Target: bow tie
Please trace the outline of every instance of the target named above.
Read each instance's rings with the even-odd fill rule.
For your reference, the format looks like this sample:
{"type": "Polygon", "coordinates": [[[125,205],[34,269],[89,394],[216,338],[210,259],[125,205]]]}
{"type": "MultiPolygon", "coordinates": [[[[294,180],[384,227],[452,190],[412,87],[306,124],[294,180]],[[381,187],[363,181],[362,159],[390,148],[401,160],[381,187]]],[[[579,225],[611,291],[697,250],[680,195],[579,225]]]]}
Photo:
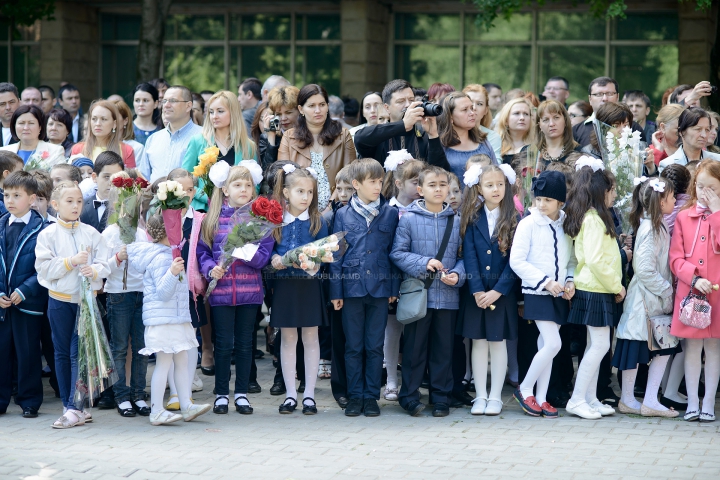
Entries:
{"type": "Polygon", "coordinates": [[[97,209],[101,206],[107,206],[107,200],[93,200],[94,208],[97,209]]]}

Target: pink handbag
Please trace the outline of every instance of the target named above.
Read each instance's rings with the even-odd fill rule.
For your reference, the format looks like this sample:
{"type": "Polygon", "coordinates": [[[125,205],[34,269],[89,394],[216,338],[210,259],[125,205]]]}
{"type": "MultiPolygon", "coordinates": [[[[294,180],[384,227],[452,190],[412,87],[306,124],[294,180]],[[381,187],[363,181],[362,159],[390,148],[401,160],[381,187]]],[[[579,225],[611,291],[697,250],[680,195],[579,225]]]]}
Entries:
{"type": "Polygon", "coordinates": [[[711,323],[711,306],[707,300],[706,295],[699,293],[693,293],[696,277],[693,281],[690,291],[686,297],[681,301],[679,318],[680,322],[687,326],[699,329],[706,329],[711,323]]]}

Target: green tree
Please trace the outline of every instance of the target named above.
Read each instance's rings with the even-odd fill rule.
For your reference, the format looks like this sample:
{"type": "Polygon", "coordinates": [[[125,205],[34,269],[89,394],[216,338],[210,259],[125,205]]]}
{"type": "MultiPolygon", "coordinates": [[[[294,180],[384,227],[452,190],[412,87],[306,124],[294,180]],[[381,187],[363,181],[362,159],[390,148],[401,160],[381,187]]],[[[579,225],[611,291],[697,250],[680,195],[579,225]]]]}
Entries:
{"type": "Polygon", "coordinates": [[[147,81],[158,77],[160,72],[163,44],[167,19],[172,0],[142,0],[142,12],[136,76],[138,81],[147,81]]]}
{"type": "Polygon", "coordinates": [[[0,16],[8,17],[13,25],[20,25],[29,26],[33,24],[38,20],[53,20],[53,15],[55,8],[55,0],[3,0],[0,4],[0,16]]]}

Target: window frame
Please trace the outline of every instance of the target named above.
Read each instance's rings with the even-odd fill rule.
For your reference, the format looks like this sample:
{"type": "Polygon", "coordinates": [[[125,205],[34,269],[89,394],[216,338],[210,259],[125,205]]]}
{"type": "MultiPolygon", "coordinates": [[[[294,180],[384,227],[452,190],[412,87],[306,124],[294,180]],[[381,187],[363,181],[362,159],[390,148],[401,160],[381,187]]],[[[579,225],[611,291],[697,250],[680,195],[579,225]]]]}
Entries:
{"type": "MultiPolygon", "coordinates": [[[[24,85],[21,87],[17,82],[18,77],[28,79],[28,66],[27,61],[24,67],[24,73],[21,77],[15,74],[16,66],[14,63],[14,54],[13,49],[16,47],[40,47],[40,40],[13,40],[13,28],[11,24],[8,24],[7,29],[2,37],[0,37],[0,49],[5,49],[7,54],[7,68],[8,76],[7,80],[3,80],[17,85],[19,92],[30,85],[24,85]]],[[[38,21],[30,28],[40,29],[40,21],[38,21]]],[[[24,27],[15,27],[19,29],[24,27]]],[[[38,62],[41,60],[38,57],[38,62]]]]}

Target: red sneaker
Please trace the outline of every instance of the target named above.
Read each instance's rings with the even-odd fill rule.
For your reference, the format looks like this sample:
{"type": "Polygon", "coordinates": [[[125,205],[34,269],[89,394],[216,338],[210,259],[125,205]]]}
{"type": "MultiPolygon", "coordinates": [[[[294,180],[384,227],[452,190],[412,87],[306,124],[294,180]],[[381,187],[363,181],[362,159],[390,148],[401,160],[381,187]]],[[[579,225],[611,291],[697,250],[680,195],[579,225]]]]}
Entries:
{"type": "Polygon", "coordinates": [[[544,402],[540,407],[542,411],[542,416],[548,418],[557,418],[558,416],[558,410],[551,405],[547,402],[544,402]]]}
{"type": "Polygon", "coordinates": [[[519,389],[516,389],[513,396],[518,402],[525,413],[531,416],[539,417],[543,413],[542,408],[538,405],[534,396],[531,396],[524,398],[521,393],[519,389]]]}

